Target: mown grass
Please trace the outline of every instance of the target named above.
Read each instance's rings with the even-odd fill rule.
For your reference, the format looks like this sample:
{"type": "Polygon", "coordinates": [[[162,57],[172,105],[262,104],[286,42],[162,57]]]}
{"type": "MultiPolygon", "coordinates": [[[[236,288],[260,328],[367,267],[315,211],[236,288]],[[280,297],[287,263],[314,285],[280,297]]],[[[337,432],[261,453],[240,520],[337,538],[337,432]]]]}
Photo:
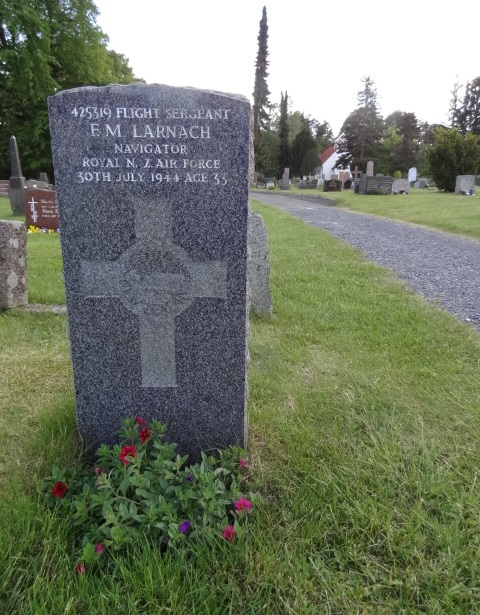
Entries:
{"type": "Polygon", "coordinates": [[[327,234],[270,207],[253,204],[263,214],[269,232],[273,317],[253,317],[250,337],[249,462],[267,503],[251,516],[250,533],[244,543],[193,544],[188,549],[164,553],[142,544],[122,558],[111,558],[106,575],[73,576],[74,558],[67,525],[58,525],[35,499],[35,483],[55,457],[74,464],[76,457],[73,388],[68,360],[65,316],[29,315],[14,310],[1,314],[2,379],[12,379],[7,397],[1,399],[0,428],[5,449],[0,507],[0,611],[7,613],[206,613],[312,613],[477,613],[480,596],[480,490],[478,479],[480,448],[480,337],[474,329],[422,301],[388,273],[327,234]]]}
{"type": "MultiPolygon", "coordinates": [[[[435,189],[421,190],[412,188],[409,195],[359,195],[350,190],[343,190],[337,193],[333,192],[324,192],[319,189],[315,190],[301,190],[291,187],[290,194],[308,194],[318,196],[323,196],[334,199],[337,206],[351,210],[422,225],[448,232],[466,235],[473,238],[480,239],[480,188],[477,189],[477,194],[472,197],[441,192],[435,189]]],[[[285,194],[278,189],[275,193],[285,194]]]]}

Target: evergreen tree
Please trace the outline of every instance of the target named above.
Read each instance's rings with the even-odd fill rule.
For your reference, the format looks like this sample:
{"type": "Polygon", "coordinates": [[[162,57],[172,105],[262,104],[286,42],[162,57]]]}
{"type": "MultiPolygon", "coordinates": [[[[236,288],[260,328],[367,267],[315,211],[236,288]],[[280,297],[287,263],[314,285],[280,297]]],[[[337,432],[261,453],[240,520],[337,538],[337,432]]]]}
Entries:
{"type": "Polygon", "coordinates": [[[452,96],[450,103],[449,111],[449,115],[450,127],[455,129],[460,130],[461,119],[460,114],[460,106],[459,92],[462,86],[456,81],[451,92],[452,96]]]}
{"type": "Polygon", "coordinates": [[[476,77],[472,82],[467,83],[463,100],[463,103],[460,110],[461,124],[459,128],[462,133],[470,132],[476,135],[480,135],[480,77],[476,77]]]}
{"type": "Polygon", "coordinates": [[[0,176],[8,177],[10,173],[9,139],[12,134],[16,137],[20,153],[23,171],[26,177],[35,177],[39,171],[45,171],[53,178],[47,106],[47,97],[63,89],[86,85],[105,85],[109,83],[129,83],[135,79],[125,57],[107,49],[107,37],[96,24],[98,11],[92,0],[13,0],[1,0],[0,7],[0,176]]]}
{"type": "Polygon", "coordinates": [[[269,92],[267,84],[268,70],[268,31],[266,7],[264,5],[259,26],[258,43],[258,48],[255,66],[255,79],[253,95],[253,107],[255,168],[261,171],[259,163],[259,150],[262,131],[266,129],[268,124],[269,118],[268,107],[269,109],[269,92]]]}
{"type": "Polygon", "coordinates": [[[302,114],[302,127],[300,131],[295,137],[291,145],[290,154],[291,157],[290,164],[292,175],[299,175],[301,176],[310,174],[319,166],[318,153],[318,146],[312,134],[311,121],[302,114]]]}
{"type": "Polygon", "coordinates": [[[357,165],[364,170],[369,160],[377,161],[380,154],[382,140],[384,132],[384,123],[377,107],[377,94],[372,80],[368,76],[361,80],[364,85],[363,89],[358,92],[358,108],[347,117],[341,129],[341,137],[337,142],[337,152],[341,155],[336,164],[336,168],[346,168],[357,165]]]}
{"type": "Polygon", "coordinates": [[[393,175],[394,171],[400,170],[402,173],[406,173],[410,167],[417,163],[420,144],[420,138],[421,134],[418,121],[414,113],[395,111],[385,119],[385,125],[390,134],[388,139],[384,139],[382,148],[385,155],[388,152],[390,163],[388,170],[384,167],[386,162],[381,155],[379,162],[381,161],[385,172],[393,175]],[[394,138],[390,131],[395,131],[398,138],[394,138]],[[389,148],[393,145],[393,149],[389,148]]]}
{"type": "Polygon", "coordinates": [[[286,91],[284,96],[281,92],[280,113],[278,130],[279,140],[278,169],[278,177],[281,177],[285,168],[290,166],[290,154],[289,135],[288,112],[288,96],[286,91]]]}

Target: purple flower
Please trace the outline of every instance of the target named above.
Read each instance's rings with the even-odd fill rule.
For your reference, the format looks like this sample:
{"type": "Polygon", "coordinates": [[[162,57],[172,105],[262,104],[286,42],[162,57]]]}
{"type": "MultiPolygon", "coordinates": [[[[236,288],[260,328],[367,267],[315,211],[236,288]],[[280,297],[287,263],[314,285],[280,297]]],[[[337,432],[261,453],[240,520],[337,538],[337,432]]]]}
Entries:
{"type": "Polygon", "coordinates": [[[189,474],[186,478],[187,481],[192,482],[194,481],[194,479],[193,475],[189,474]]]}
{"type": "Polygon", "coordinates": [[[185,520],[179,527],[179,532],[183,534],[185,534],[188,530],[190,527],[191,523],[189,520],[185,520]]]}

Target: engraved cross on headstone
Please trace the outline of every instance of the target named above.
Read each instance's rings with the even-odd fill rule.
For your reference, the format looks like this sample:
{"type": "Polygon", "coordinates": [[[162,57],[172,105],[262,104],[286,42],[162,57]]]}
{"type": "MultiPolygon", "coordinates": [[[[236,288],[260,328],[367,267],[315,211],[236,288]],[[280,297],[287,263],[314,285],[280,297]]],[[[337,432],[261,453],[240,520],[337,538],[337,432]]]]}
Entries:
{"type": "Polygon", "coordinates": [[[185,251],[173,243],[171,202],[164,199],[154,199],[135,206],[135,228],[136,242],[114,261],[81,261],[81,271],[82,287],[86,298],[117,298],[129,310],[138,316],[140,335],[140,344],[142,387],[176,387],[175,340],[175,317],[179,315],[197,298],[215,298],[226,299],[227,287],[227,264],[221,261],[208,261],[192,262],[185,251]]]}

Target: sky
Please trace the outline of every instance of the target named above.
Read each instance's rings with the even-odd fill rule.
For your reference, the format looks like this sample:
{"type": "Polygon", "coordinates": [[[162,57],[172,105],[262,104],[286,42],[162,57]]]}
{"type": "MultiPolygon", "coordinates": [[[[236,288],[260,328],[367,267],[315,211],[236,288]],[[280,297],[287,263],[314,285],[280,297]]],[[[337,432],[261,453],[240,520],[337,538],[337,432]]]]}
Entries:
{"type": "Polygon", "coordinates": [[[345,0],[337,2],[315,2],[311,0],[244,0],[240,2],[220,0],[94,0],[100,12],[96,22],[109,37],[109,48],[127,56],[135,74],[149,83],[195,87],[242,94],[252,101],[258,32],[263,6],[267,9],[269,75],[267,79],[271,103],[280,103],[281,92],[287,91],[292,104],[288,111],[299,111],[322,122],[327,121],[336,135],[349,114],[356,109],[363,78],[370,76],[377,91],[378,108],[383,117],[397,110],[414,113],[420,122],[448,124],[448,111],[455,83],[464,84],[480,75],[480,57],[477,32],[480,24],[480,2],[476,0],[457,0],[453,3],[429,0],[345,0]]]}

